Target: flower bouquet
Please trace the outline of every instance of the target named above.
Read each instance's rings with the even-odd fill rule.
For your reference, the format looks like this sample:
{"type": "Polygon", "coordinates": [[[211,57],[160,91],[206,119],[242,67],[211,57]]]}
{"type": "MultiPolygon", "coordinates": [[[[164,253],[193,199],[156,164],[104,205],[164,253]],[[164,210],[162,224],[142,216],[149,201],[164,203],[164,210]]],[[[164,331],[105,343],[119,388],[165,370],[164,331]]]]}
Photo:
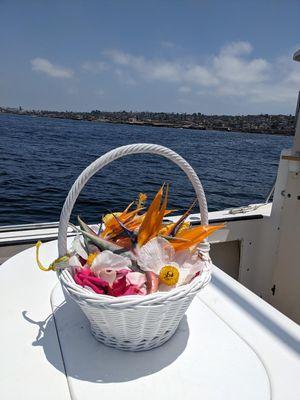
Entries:
{"type": "MultiPolygon", "coordinates": [[[[198,247],[211,233],[222,227],[205,224],[197,226],[191,226],[187,219],[195,204],[195,200],[183,215],[173,222],[164,218],[175,210],[167,210],[168,195],[169,187],[163,184],[148,207],[146,203],[148,197],[144,194],[140,194],[137,201],[131,203],[121,212],[111,212],[103,216],[100,225],[95,229],[87,224],[78,216],[78,227],[72,226],[79,232],[68,251],[60,249],[60,257],[47,268],[43,267],[39,260],[39,242],[37,246],[37,258],[40,268],[44,270],[56,270],[64,289],[79,305],[90,321],[92,334],[100,341],[110,346],[126,350],[144,350],[158,346],[170,338],[175,331],[186,309],[197,292],[210,280],[211,262],[204,244],[204,252],[198,247]]],[[[121,149],[127,148],[128,155],[136,152],[136,146],[154,146],[156,154],[159,151],[178,155],[170,150],[157,145],[131,145],[109,152],[114,154],[121,149]]],[[[61,220],[69,220],[70,211],[65,219],[64,210],[70,208],[68,204],[70,193],[62,212],[61,220]]],[[[71,190],[81,191],[75,186],[91,166],[81,174],[71,190]]],[[[59,244],[63,231],[60,224],[59,244]]],[[[106,155],[99,158],[102,162],[106,155]]]]}

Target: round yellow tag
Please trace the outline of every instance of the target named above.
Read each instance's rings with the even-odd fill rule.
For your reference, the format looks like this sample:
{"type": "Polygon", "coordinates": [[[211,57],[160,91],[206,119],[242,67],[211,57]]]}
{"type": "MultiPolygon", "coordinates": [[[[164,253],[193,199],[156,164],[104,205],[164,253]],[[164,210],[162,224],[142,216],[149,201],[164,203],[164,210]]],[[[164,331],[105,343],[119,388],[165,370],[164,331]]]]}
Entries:
{"type": "Polygon", "coordinates": [[[178,282],[179,278],[179,272],[177,268],[173,266],[169,265],[166,265],[160,270],[159,275],[159,280],[163,283],[169,286],[173,286],[174,285],[178,282]]]}

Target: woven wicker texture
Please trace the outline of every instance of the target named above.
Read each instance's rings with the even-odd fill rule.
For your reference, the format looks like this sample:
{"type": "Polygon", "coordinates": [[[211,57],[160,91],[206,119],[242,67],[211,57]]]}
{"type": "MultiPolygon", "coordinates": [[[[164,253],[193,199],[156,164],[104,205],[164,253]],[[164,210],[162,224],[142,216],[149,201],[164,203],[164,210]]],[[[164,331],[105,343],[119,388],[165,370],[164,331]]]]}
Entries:
{"type": "MultiPolygon", "coordinates": [[[[206,242],[199,245],[200,252],[205,264],[204,271],[189,284],[177,287],[167,292],[158,292],[144,296],[137,295],[133,296],[114,297],[106,295],[98,295],[88,288],[82,287],[76,284],[72,276],[68,270],[62,271],[59,275],[64,291],[75,300],[89,320],[91,325],[91,331],[95,338],[106,345],[124,350],[138,351],[151,349],[165,343],[174,333],[185,312],[195,295],[210,281],[212,264],[208,253],[210,245],[206,242]]],[[[71,213],[76,200],[80,192],[89,179],[98,171],[111,162],[121,157],[132,154],[149,153],[160,155],[169,159],[179,166],[186,174],[192,184],[197,196],[201,215],[201,220],[204,225],[208,225],[208,215],[206,199],[202,185],[194,170],[183,158],[173,151],[165,147],[152,144],[135,144],[118,148],[107,153],[99,158],[83,171],[73,185],[65,201],[61,214],[59,227],[58,244],[59,256],[67,254],[67,229],[71,213]]]]}

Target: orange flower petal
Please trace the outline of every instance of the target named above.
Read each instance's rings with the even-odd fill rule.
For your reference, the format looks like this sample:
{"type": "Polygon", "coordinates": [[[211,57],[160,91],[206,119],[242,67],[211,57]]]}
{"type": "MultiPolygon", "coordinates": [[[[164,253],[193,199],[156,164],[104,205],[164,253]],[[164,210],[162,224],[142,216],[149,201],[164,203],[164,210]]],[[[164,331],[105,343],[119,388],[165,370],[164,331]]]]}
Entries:
{"type": "Polygon", "coordinates": [[[159,212],[161,201],[163,193],[163,190],[164,184],[159,190],[155,196],[153,200],[146,213],[138,233],[138,243],[140,246],[144,244],[148,241],[149,237],[150,236],[154,225],[158,214],[159,212]]]}
{"type": "Polygon", "coordinates": [[[179,251],[184,250],[192,246],[196,245],[200,243],[207,237],[214,232],[224,227],[224,223],[219,225],[212,225],[192,227],[193,228],[188,229],[178,233],[175,238],[188,240],[187,242],[183,243],[177,242],[179,241],[174,241],[170,240],[170,242],[175,250],[175,251],[179,251]]]}

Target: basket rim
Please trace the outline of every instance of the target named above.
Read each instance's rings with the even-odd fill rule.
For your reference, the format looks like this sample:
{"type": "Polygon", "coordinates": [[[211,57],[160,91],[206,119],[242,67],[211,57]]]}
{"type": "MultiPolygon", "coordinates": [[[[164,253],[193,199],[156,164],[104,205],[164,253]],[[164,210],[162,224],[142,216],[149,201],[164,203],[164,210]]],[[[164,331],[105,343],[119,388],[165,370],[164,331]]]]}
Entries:
{"type": "Polygon", "coordinates": [[[95,293],[88,289],[76,284],[70,272],[66,269],[59,273],[59,279],[62,285],[72,297],[74,296],[88,302],[96,304],[94,305],[115,306],[149,305],[154,303],[172,300],[186,296],[191,292],[193,293],[198,291],[209,283],[213,264],[209,261],[205,261],[206,265],[200,275],[196,276],[190,283],[176,287],[168,291],[164,291],[143,295],[131,295],[115,297],[110,295],[99,294],[95,293]]]}

